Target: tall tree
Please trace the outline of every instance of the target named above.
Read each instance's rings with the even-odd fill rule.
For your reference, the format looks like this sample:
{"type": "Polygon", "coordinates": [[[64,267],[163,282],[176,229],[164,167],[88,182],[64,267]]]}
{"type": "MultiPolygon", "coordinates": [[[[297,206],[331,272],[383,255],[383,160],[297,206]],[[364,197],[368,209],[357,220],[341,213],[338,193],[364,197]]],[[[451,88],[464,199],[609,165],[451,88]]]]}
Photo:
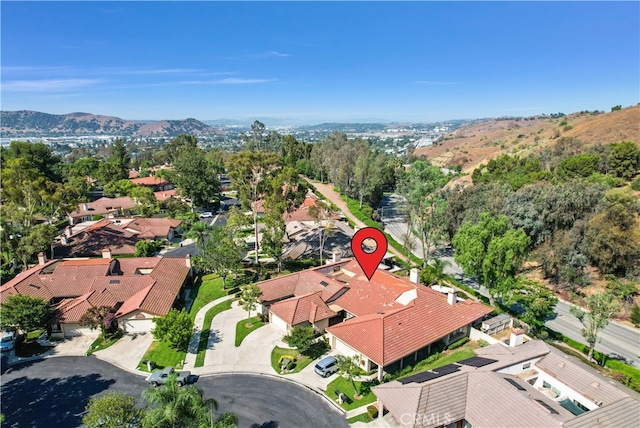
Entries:
{"type": "Polygon", "coordinates": [[[554,308],[558,300],[554,292],[538,281],[525,279],[524,277],[518,277],[511,291],[505,297],[506,302],[520,305],[524,308],[524,312],[521,317],[522,320],[533,328],[537,329],[543,326],[547,317],[553,316],[554,312],[554,308]]]}
{"type": "Polygon", "coordinates": [[[613,295],[606,293],[590,295],[586,300],[586,311],[580,308],[573,306],[570,308],[570,312],[579,319],[583,326],[581,333],[584,339],[586,340],[589,347],[588,360],[592,360],[594,350],[600,331],[606,327],[611,317],[619,311],[620,305],[613,295]]]}
{"type": "Polygon", "coordinates": [[[355,377],[361,372],[361,370],[358,364],[358,356],[356,355],[349,357],[342,355],[336,356],[338,370],[341,375],[348,380],[352,384],[354,391],[358,394],[360,393],[359,389],[356,385],[355,381],[355,377]]]}
{"type": "Polygon", "coordinates": [[[119,138],[115,140],[111,149],[111,155],[107,160],[113,167],[115,175],[111,180],[127,179],[129,176],[131,157],[122,139],[119,138]]]}
{"type": "Polygon", "coordinates": [[[277,270],[279,273],[281,269],[284,246],[284,241],[286,224],[285,223],[281,213],[277,210],[270,212],[263,218],[264,224],[262,230],[261,229],[262,237],[261,244],[263,253],[274,259],[277,265],[277,270]]]}
{"type": "Polygon", "coordinates": [[[50,304],[44,299],[27,295],[17,294],[8,297],[4,302],[0,304],[0,311],[2,315],[0,318],[0,326],[3,330],[12,329],[16,329],[26,333],[46,327],[52,316],[52,310],[50,304]]]}
{"type": "Polygon", "coordinates": [[[141,426],[141,421],[145,414],[145,410],[138,407],[134,397],[127,394],[115,392],[108,392],[104,395],[91,397],[86,407],[86,413],[83,417],[83,425],[87,428],[136,428],[141,426]]]}
{"type": "Polygon", "coordinates": [[[197,221],[188,230],[185,235],[186,237],[195,241],[196,247],[198,249],[202,252],[205,248],[209,237],[212,232],[213,228],[206,223],[201,221],[197,221]]]}
{"type": "Polygon", "coordinates": [[[240,299],[239,301],[244,310],[248,311],[248,320],[250,317],[251,311],[256,309],[259,298],[261,294],[261,290],[257,285],[252,283],[240,287],[241,289],[240,299]]]}
{"type": "Polygon", "coordinates": [[[174,163],[174,175],[175,183],[179,188],[181,193],[191,199],[194,206],[209,206],[210,202],[214,197],[218,197],[220,193],[220,183],[218,176],[211,163],[207,161],[205,152],[202,149],[196,148],[192,150],[183,150],[174,163]]]}
{"type": "Polygon", "coordinates": [[[504,291],[508,291],[513,284],[517,271],[519,270],[526,255],[531,241],[521,229],[510,229],[507,217],[503,215],[496,218],[486,213],[480,215],[480,220],[477,224],[465,223],[451,241],[455,249],[455,259],[463,268],[466,274],[478,275],[489,291],[490,305],[495,306],[494,294],[504,291]]]}
{"type": "Polygon", "coordinates": [[[163,151],[167,163],[172,164],[178,159],[183,152],[194,151],[198,148],[197,144],[198,144],[196,137],[191,135],[185,134],[181,134],[176,137],[172,139],[167,143],[163,147],[163,151]]]}
{"type": "Polygon", "coordinates": [[[198,264],[206,271],[214,272],[223,279],[223,288],[226,288],[226,278],[231,274],[237,271],[242,265],[242,260],[246,253],[243,243],[236,239],[232,230],[228,226],[212,228],[210,237],[203,250],[203,254],[196,259],[198,264]]]}
{"type": "Polygon", "coordinates": [[[240,199],[244,208],[251,210],[253,215],[254,233],[256,238],[255,259],[255,263],[258,264],[258,254],[259,250],[258,239],[258,202],[272,174],[280,168],[280,159],[278,155],[271,153],[256,151],[244,151],[228,156],[226,165],[230,179],[231,178],[232,186],[238,191],[240,199]]]}
{"type": "Polygon", "coordinates": [[[324,247],[328,237],[332,235],[335,223],[333,217],[337,213],[338,209],[333,205],[320,200],[317,200],[315,204],[309,207],[308,214],[313,218],[315,223],[319,241],[319,254],[320,264],[323,264],[323,259],[324,247]]]}

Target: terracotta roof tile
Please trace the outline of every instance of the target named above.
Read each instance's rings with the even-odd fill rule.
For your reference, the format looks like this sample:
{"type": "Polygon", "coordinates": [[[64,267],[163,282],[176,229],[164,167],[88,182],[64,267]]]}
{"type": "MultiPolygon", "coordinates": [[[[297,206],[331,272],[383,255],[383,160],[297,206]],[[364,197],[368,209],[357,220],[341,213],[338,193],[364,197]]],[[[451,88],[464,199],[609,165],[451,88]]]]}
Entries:
{"type": "Polygon", "coordinates": [[[145,186],[151,186],[164,185],[169,184],[169,181],[165,180],[165,179],[153,176],[149,176],[147,177],[135,178],[130,180],[132,183],[145,186]]]}
{"type": "Polygon", "coordinates": [[[168,199],[173,198],[175,197],[177,193],[177,189],[170,189],[172,190],[167,190],[154,192],[154,195],[157,201],[164,201],[168,199]]]}
{"type": "Polygon", "coordinates": [[[126,225],[126,230],[137,233],[140,238],[168,238],[169,233],[172,228],[175,229],[182,223],[181,220],[162,218],[137,218],[126,225]]]}
{"type": "Polygon", "coordinates": [[[318,292],[281,301],[271,305],[270,310],[276,315],[292,326],[308,321],[312,323],[338,315],[329,308],[321,298],[322,290],[318,292]]]}
{"type": "Polygon", "coordinates": [[[72,217],[80,217],[96,215],[104,215],[122,209],[131,209],[136,207],[137,205],[133,199],[129,197],[110,198],[104,197],[93,202],[85,203],[79,203],[77,209],[68,214],[72,217]]]}

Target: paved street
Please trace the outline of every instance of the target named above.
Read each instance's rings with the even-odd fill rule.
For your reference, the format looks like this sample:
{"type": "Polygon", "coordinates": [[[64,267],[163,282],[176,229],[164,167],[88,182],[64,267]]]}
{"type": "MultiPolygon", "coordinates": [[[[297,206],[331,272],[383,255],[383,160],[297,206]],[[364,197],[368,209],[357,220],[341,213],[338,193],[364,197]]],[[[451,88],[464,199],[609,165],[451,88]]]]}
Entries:
{"type": "MultiPolygon", "coordinates": [[[[114,391],[133,395],[139,399],[142,391],[148,387],[143,377],[130,374],[94,357],[56,357],[32,362],[9,368],[2,376],[2,392],[1,412],[6,416],[5,427],[33,427],[37,426],[66,427],[79,426],[86,405],[90,397],[108,391],[114,391]]],[[[244,374],[207,376],[199,378],[196,385],[204,391],[204,396],[217,399],[221,410],[234,412],[239,417],[239,427],[347,427],[343,415],[317,394],[297,384],[269,376],[260,376],[244,374]]]]}
{"type": "MultiPolygon", "coordinates": [[[[611,322],[600,334],[601,341],[596,345],[596,350],[609,354],[616,353],[626,357],[629,362],[633,361],[633,365],[640,368],[640,330],[611,322]]],[[[403,208],[404,201],[402,197],[393,194],[385,197],[382,203],[383,211],[384,229],[399,242],[403,242],[407,229],[403,208]]],[[[577,341],[585,343],[580,332],[582,326],[578,319],[569,312],[569,304],[560,301],[556,307],[557,317],[545,323],[548,327],[577,341]]],[[[486,290],[478,284],[477,279],[464,277],[462,269],[456,264],[453,258],[453,250],[444,248],[434,252],[435,256],[448,262],[445,272],[453,275],[465,284],[486,294],[486,290]]],[[[416,243],[414,253],[418,257],[422,257],[422,250],[418,239],[414,238],[416,243]]]]}

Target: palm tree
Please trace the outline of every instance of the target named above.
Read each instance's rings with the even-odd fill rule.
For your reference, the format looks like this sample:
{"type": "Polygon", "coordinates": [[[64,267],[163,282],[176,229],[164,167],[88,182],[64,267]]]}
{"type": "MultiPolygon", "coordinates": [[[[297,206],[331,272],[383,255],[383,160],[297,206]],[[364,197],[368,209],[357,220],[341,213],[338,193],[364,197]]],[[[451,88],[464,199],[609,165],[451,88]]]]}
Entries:
{"type": "Polygon", "coordinates": [[[202,252],[205,246],[206,240],[210,233],[211,227],[207,224],[201,221],[195,223],[185,235],[188,238],[194,240],[196,244],[196,248],[202,252]]]}
{"type": "Polygon", "coordinates": [[[173,374],[163,385],[156,387],[151,387],[144,391],[142,395],[145,400],[155,407],[147,412],[142,422],[143,428],[217,427],[219,422],[214,416],[219,404],[213,399],[204,400],[202,390],[193,385],[179,386],[177,382],[177,375],[173,374]]]}
{"type": "Polygon", "coordinates": [[[450,265],[451,262],[437,258],[433,258],[423,271],[422,278],[425,285],[428,285],[444,283],[448,283],[447,279],[448,275],[444,271],[445,268],[450,265]],[[423,273],[426,269],[427,274],[423,273]]]}

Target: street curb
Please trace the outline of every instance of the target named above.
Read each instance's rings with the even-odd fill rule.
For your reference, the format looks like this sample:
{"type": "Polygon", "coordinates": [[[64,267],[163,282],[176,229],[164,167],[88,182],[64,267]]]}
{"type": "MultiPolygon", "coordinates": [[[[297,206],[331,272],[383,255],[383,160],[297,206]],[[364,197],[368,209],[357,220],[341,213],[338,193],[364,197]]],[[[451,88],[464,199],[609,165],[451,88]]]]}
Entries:
{"type": "Polygon", "coordinates": [[[199,377],[211,377],[215,376],[244,375],[264,377],[269,377],[275,379],[287,381],[295,384],[305,388],[310,391],[324,398],[327,402],[331,403],[333,409],[338,412],[344,416],[346,416],[347,411],[346,411],[340,407],[327,396],[326,396],[324,392],[318,388],[313,387],[292,379],[282,376],[272,374],[253,372],[233,371],[235,372],[224,372],[205,374],[199,375],[199,377]]]}
{"type": "Polygon", "coordinates": [[[148,377],[151,373],[144,372],[137,370],[128,368],[122,365],[114,359],[108,357],[100,356],[94,353],[86,357],[89,358],[94,357],[100,360],[115,366],[123,370],[133,374],[141,376],[148,377]]]}

